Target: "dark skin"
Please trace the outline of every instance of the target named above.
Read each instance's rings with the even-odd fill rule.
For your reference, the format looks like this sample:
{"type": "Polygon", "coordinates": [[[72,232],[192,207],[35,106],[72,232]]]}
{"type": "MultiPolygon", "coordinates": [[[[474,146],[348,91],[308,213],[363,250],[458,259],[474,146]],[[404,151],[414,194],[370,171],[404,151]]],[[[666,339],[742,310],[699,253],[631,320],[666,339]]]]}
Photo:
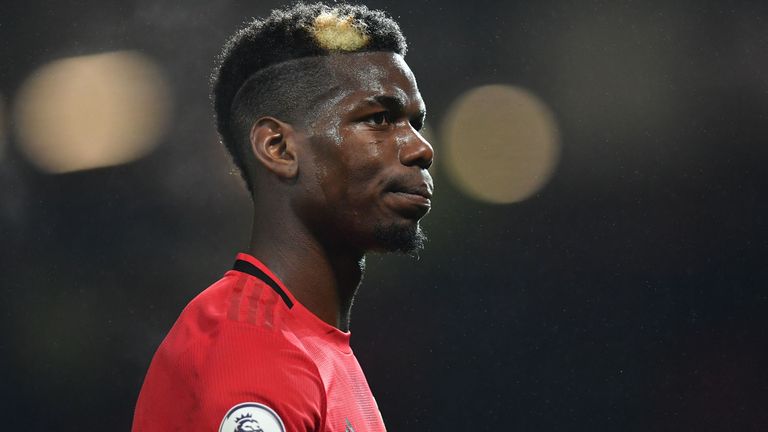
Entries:
{"type": "Polygon", "coordinates": [[[419,220],[429,212],[433,184],[428,169],[434,157],[433,149],[419,132],[424,121],[425,109],[413,75],[402,57],[394,53],[374,52],[369,53],[339,54],[328,56],[329,86],[311,124],[300,127],[273,117],[261,117],[254,122],[250,135],[254,169],[250,170],[254,187],[255,212],[250,251],[278,275],[299,301],[322,320],[344,331],[348,330],[352,299],[363,277],[365,252],[408,249],[390,238],[408,238],[420,231],[419,220]]]}

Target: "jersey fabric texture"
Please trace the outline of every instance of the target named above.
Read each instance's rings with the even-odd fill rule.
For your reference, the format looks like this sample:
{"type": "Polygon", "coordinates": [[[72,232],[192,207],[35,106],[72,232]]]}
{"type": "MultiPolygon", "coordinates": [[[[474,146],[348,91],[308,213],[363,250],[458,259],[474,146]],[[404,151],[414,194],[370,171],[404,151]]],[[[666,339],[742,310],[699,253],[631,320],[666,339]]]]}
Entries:
{"type": "Polygon", "coordinates": [[[298,302],[278,278],[256,258],[242,253],[237,255],[236,266],[189,303],[155,353],[140,393],[134,415],[132,432],[207,431],[238,432],[242,430],[302,432],[375,432],[386,431],[381,416],[363,373],[349,345],[350,334],[325,323],[298,302]]]}

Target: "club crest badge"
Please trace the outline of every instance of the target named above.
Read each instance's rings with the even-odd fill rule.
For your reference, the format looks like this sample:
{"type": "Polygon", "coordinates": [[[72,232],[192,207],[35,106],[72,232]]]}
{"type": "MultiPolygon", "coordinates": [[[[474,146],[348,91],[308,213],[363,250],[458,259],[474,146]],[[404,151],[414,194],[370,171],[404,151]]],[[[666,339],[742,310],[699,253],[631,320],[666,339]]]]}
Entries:
{"type": "Polygon", "coordinates": [[[285,432],[285,428],[282,421],[275,411],[265,405],[253,402],[249,402],[239,404],[230,409],[223,419],[218,432],[285,432]]]}

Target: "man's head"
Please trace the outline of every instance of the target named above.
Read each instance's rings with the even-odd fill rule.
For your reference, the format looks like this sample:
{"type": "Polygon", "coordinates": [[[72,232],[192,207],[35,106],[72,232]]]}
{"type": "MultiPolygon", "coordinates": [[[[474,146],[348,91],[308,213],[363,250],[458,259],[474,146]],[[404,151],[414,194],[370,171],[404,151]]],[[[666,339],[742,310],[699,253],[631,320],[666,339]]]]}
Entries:
{"type": "Polygon", "coordinates": [[[423,237],[418,222],[429,210],[432,182],[427,169],[433,160],[432,148],[418,132],[423,125],[425,109],[412,73],[403,59],[406,49],[405,41],[396,23],[378,11],[371,11],[363,6],[298,4],[288,9],[274,11],[267,19],[254,21],[234,35],[224,48],[214,79],[213,97],[219,133],[254,196],[270,195],[270,199],[282,200],[301,223],[327,244],[364,250],[412,250],[420,247],[423,237]]]}

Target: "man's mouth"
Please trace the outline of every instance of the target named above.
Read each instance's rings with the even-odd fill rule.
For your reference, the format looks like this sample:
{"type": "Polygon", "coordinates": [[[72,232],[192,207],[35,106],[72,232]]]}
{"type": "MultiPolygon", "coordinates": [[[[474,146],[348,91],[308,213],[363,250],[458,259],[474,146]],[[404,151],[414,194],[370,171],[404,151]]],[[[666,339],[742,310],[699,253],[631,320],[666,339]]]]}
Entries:
{"type": "Polygon", "coordinates": [[[409,218],[419,219],[428,213],[431,208],[431,201],[432,193],[431,189],[427,184],[415,185],[404,185],[400,184],[387,189],[387,195],[393,197],[387,201],[398,212],[409,218]]]}
{"type": "Polygon", "coordinates": [[[431,200],[432,194],[431,190],[425,185],[420,186],[412,187],[400,187],[390,190],[390,192],[394,193],[419,196],[427,200],[431,200]]]}
{"type": "Polygon", "coordinates": [[[431,206],[431,199],[426,194],[420,193],[401,191],[393,191],[389,192],[396,195],[400,197],[411,201],[417,204],[422,204],[427,206],[431,206]]]}

